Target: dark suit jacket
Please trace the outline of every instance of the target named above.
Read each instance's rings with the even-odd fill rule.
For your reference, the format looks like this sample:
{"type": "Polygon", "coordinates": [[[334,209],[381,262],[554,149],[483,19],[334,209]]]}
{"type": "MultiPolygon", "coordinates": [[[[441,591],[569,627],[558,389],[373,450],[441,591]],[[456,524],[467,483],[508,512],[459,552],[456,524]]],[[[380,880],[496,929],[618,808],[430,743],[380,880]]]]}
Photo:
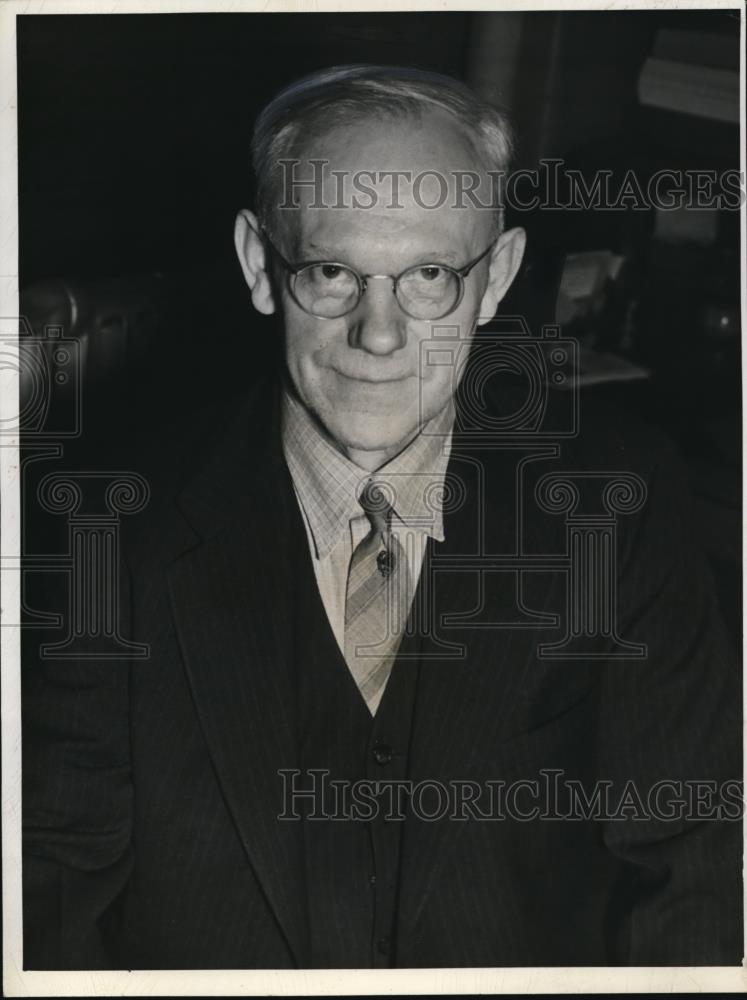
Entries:
{"type": "MultiPolygon", "coordinates": [[[[304,967],[310,963],[300,824],[276,819],[282,807],[278,769],[298,766],[293,676],[297,664],[313,671],[315,653],[297,629],[293,602],[300,574],[312,573],[306,539],[280,446],[276,394],[262,388],[177,432],[148,471],[152,493],[148,510],[126,522],[121,628],[151,649],[142,662],[36,662],[29,648],[24,679],[25,965],[30,968],[304,967]]],[[[592,793],[595,781],[610,782],[618,799],[631,780],[643,797],[656,781],[739,779],[740,684],[718,621],[708,577],[685,519],[682,485],[673,462],[644,435],[584,412],[583,436],[522,466],[522,486],[517,488],[517,449],[455,447],[449,470],[462,484],[464,501],[445,515],[446,542],[429,548],[423,577],[433,588],[424,619],[401,651],[422,662],[410,757],[411,780],[537,780],[541,768],[561,769],[592,793]],[[540,659],[536,646],[562,638],[567,580],[559,569],[516,574],[464,571],[463,557],[515,552],[518,532],[525,555],[562,554],[567,539],[564,518],[538,512],[532,485],[543,472],[632,470],[645,480],[649,498],[641,511],[619,519],[615,570],[619,636],[648,646],[645,660],[540,659]]],[[[634,809],[614,820],[407,820],[402,848],[396,948],[398,966],[737,964],[741,961],[741,866],[738,822],[642,819],[634,809]]]]}

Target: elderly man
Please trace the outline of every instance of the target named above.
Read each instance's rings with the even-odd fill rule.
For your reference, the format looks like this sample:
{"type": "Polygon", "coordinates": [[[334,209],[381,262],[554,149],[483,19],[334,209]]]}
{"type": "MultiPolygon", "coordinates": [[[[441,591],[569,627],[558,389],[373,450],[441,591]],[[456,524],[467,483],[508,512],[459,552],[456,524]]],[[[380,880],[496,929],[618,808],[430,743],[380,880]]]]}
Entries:
{"type": "Polygon", "coordinates": [[[638,431],[582,409],[581,432],[560,447],[541,434],[556,406],[548,393],[536,433],[503,434],[511,395],[491,400],[482,386],[481,325],[492,318],[521,263],[525,233],[504,228],[499,200],[511,146],[506,119],[454,80],[413,70],[351,67],[318,73],[283,91],[259,116],[254,141],[258,212],[240,211],[234,236],[255,309],[278,316],[284,364],[245,396],[181,429],[158,447],[149,508],[130,532],[122,614],[130,638],[149,647],[146,661],[50,663],[31,671],[26,690],[26,960],[29,967],[245,968],[657,964],[736,964],[741,960],[738,771],[737,685],[703,566],[688,537],[674,465],[638,431]],[[615,525],[609,608],[598,595],[603,581],[568,573],[566,528],[547,476],[560,471],[577,483],[579,505],[619,476],[642,493],[615,525]],[[586,602],[616,622],[564,644],[567,621],[586,602]],[[478,403],[486,418],[482,429],[466,418],[478,403]]]}

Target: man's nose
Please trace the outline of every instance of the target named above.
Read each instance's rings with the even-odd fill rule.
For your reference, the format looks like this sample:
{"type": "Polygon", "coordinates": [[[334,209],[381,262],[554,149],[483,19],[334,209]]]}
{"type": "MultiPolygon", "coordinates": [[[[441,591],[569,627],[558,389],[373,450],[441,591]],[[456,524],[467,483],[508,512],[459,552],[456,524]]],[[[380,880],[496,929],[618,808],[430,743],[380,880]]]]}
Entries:
{"type": "Polygon", "coordinates": [[[369,278],[364,293],[356,310],[351,315],[351,321],[349,329],[349,342],[351,346],[376,355],[387,355],[405,346],[407,335],[406,327],[407,317],[400,307],[393,289],[393,282],[391,278],[369,278]]]}

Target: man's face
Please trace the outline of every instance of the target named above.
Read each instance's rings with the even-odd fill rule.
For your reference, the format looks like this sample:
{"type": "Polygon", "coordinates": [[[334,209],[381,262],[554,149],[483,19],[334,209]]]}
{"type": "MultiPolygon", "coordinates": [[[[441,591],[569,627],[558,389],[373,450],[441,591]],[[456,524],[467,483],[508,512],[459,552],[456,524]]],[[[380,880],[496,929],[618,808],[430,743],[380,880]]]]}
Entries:
{"type": "MultiPolygon", "coordinates": [[[[402,310],[389,279],[369,278],[361,300],[351,313],[336,319],[318,318],[301,309],[289,292],[287,275],[280,266],[276,272],[285,332],[285,355],[288,372],[299,398],[345,454],[376,468],[369,458],[388,459],[404,447],[425,422],[441,411],[453,395],[490,279],[492,254],[488,254],[464,280],[464,294],[456,309],[438,321],[415,319],[402,310]]],[[[302,205],[281,219],[282,253],[294,265],[323,260],[346,264],[363,275],[397,275],[414,265],[442,263],[460,269],[480,255],[495,239],[493,212],[473,207],[455,208],[455,171],[476,170],[475,161],[459,128],[447,114],[433,113],[418,121],[371,121],[331,132],[306,146],[296,176],[303,176],[305,160],[327,159],[324,205],[340,205],[340,175],[351,193],[351,178],[363,171],[408,170],[413,178],[425,171],[438,171],[448,185],[447,199],[438,180],[428,176],[417,190],[405,180],[400,181],[397,199],[393,197],[391,178],[374,185],[367,173],[364,183],[375,190],[376,197],[359,196],[360,207],[353,207],[349,195],[341,200],[345,207],[309,208],[313,193],[301,194],[302,205]]]]}

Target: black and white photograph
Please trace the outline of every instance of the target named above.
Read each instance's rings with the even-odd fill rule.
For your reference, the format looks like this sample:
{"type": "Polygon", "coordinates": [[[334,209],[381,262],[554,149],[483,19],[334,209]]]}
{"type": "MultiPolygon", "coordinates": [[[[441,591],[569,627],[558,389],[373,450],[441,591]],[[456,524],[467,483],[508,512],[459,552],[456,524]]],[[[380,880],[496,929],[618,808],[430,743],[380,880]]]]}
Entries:
{"type": "Polygon", "coordinates": [[[2,10],[3,88],[0,474],[2,479],[3,917],[5,996],[697,992],[745,991],[742,619],[742,316],[745,308],[744,9],[743,2],[430,5],[103,3],[10,3],[2,10]]]}

